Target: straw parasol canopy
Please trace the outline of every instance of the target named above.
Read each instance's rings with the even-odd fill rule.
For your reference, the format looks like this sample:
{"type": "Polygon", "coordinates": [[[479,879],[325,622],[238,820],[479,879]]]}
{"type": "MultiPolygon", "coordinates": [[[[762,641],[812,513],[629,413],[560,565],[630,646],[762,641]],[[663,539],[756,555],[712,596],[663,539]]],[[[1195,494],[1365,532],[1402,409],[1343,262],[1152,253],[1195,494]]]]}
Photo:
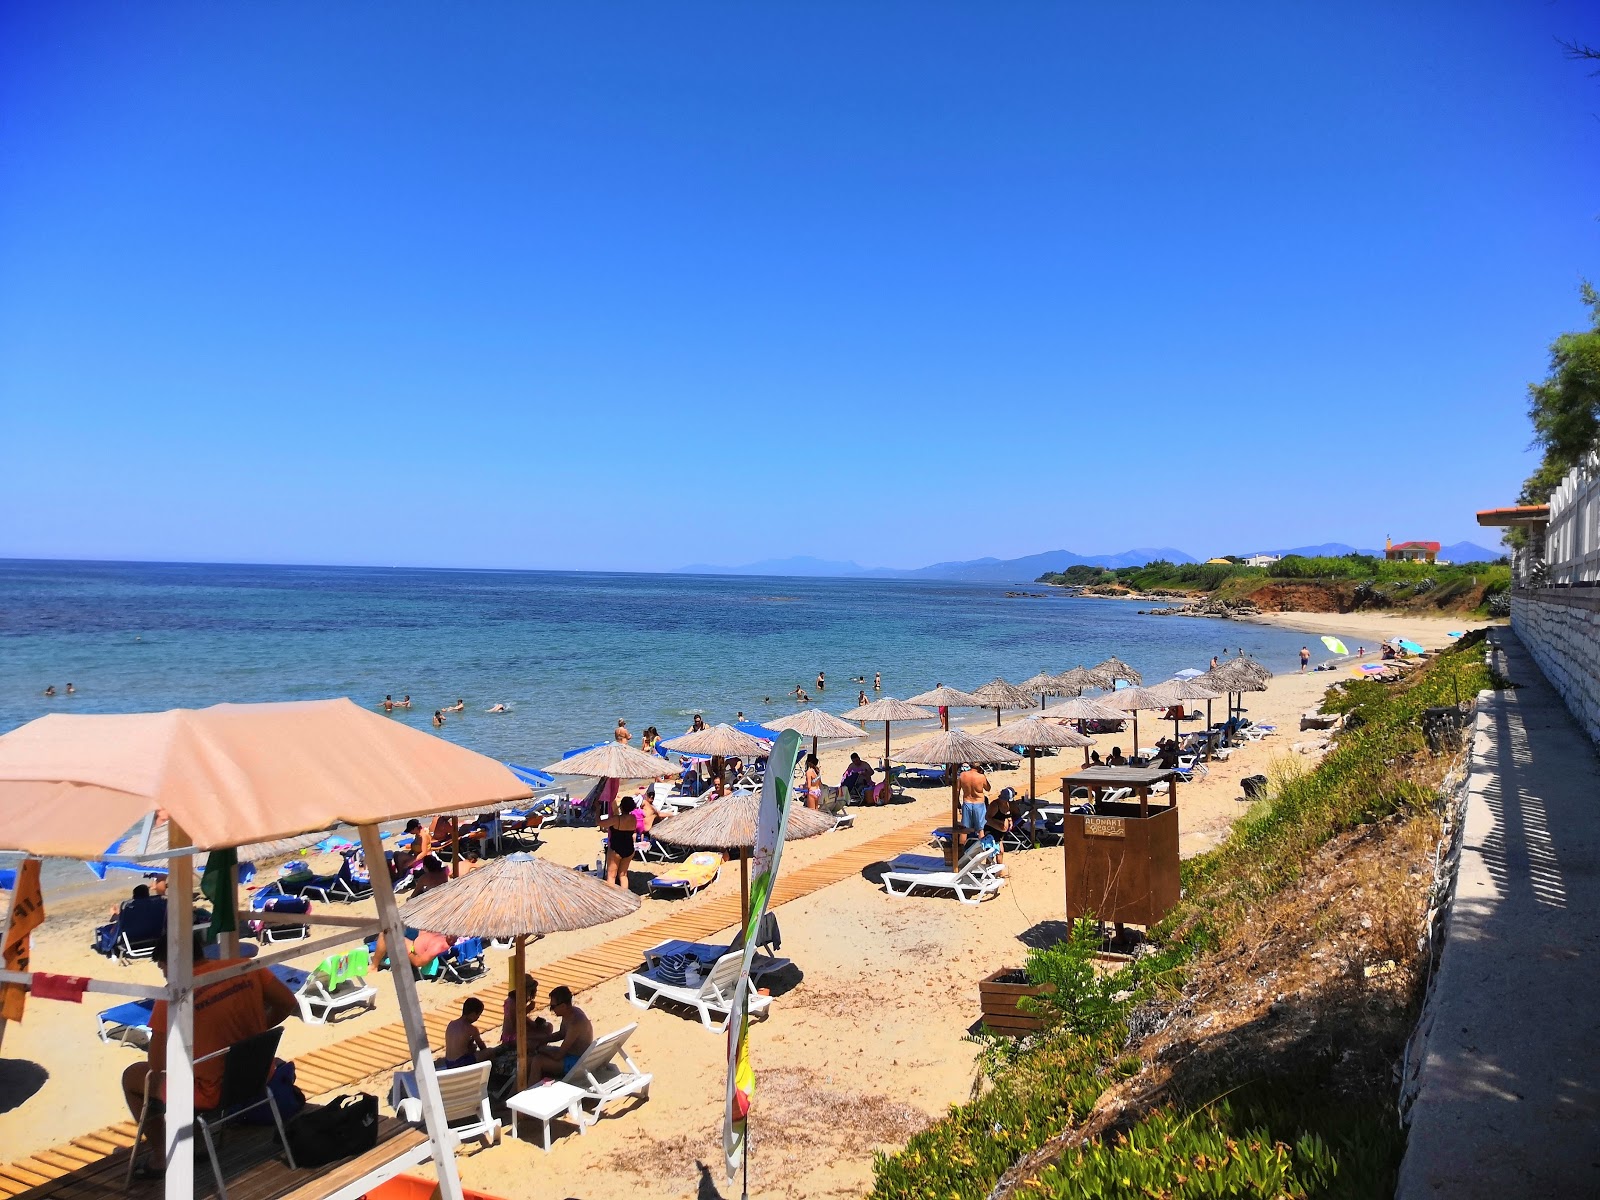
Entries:
{"type": "Polygon", "coordinates": [[[970,693],[974,699],[981,702],[981,706],[994,708],[996,713],[996,722],[997,728],[1001,721],[1001,709],[1032,708],[1032,694],[1010,683],[1002,678],[997,678],[970,693]]]}
{"type": "Polygon", "coordinates": [[[1138,711],[1166,710],[1176,702],[1171,696],[1154,687],[1131,687],[1112,692],[1098,699],[1110,707],[1121,710],[1125,713],[1131,714],[1133,723],[1133,755],[1139,755],[1138,711]]]}
{"type": "Polygon", "coordinates": [[[995,740],[1010,746],[1024,746],[1029,763],[1029,795],[1035,827],[1037,822],[1036,763],[1038,749],[1074,746],[1085,748],[1085,763],[1087,763],[1087,747],[1093,744],[1093,740],[1068,727],[1040,717],[1030,717],[1005,725],[994,733],[995,740]]]}
{"type": "MultiPolygon", "coordinates": [[[[759,819],[761,796],[748,795],[724,797],[706,802],[691,810],[658,820],[650,833],[659,840],[686,847],[738,852],[740,864],[742,915],[748,921],[749,910],[748,852],[754,847],[759,819]]],[[[836,828],[836,818],[791,800],[784,838],[785,842],[817,836],[836,828]]]]}
{"type": "MultiPolygon", "coordinates": [[[[904,762],[926,763],[952,767],[963,763],[1016,762],[1021,758],[1015,751],[988,740],[957,731],[942,730],[901,751],[896,757],[904,762]]],[[[949,841],[949,858],[951,869],[955,868],[958,854],[957,831],[961,826],[959,792],[959,780],[952,773],[951,784],[951,835],[949,841]]]]}
{"type": "Polygon", "coordinates": [[[268,843],[345,824],[366,825],[478,804],[529,799],[533,791],[496,760],[362,708],[346,699],[218,705],[203,709],[115,715],[50,714],[0,737],[0,849],[92,860],[149,814],[163,813],[179,826],[194,847],[209,850],[268,843]]]}
{"type": "Polygon", "coordinates": [[[734,758],[759,758],[767,756],[771,750],[771,743],[736,729],[729,724],[723,723],[695,732],[687,733],[662,742],[663,748],[680,754],[701,755],[719,759],[734,758]]]}
{"type": "MultiPolygon", "coordinates": [[[[400,913],[406,925],[452,937],[514,938],[513,969],[516,1014],[526,1013],[525,971],[525,937],[593,927],[637,911],[642,900],[627,889],[607,884],[594,876],[520,853],[498,858],[403,905],[400,913]]],[[[526,1084],[528,1040],[515,1022],[518,1029],[518,1086],[526,1084]]]]}
{"type": "Polygon", "coordinates": [[[1195,682],[1230,694],[1229,706],[1230,720],[1235,707],[1231,694],[1249,691],[1265,691],[1272,676],[1271,672],[1255,659],[1242,655],[1222,663],[1199,677],[1195,682]]]}
{"type": "Polygon", "coordinates": [[[1125,712],[1109,705],[1103,698],[1081,697],[1073,697],[1046,709],[1043,716],[1054,719],[1081,721],[1092,720],[1123,720],[1126,716],[1125,712]]]}
{"type": "Polygon", "coordinates": [[[1021,690],[1031,696],[1038,696],[1040,700],[1040,708],[1044,707],[1046,696],[1058,694],[1072,689],[1064,688],[1060,676],[1040,672],[1016,686],[1021,690]]]}
{"type": "Polygon", "coordinates": [[[1072,668],[1055,676],[1058,687],[1058,692],[1062,694],[1080,694],[1084,689],[1094,686],[1090,673],[1087,669],[1080,665],[1072,668]]]}
{"type": "MultiPolygon", "coordinates": [[[[1210,725],[1210,706],[1212,701],[1222,697],[1223,693],[1206,686],[1201,682],[1202,676],[1194,678],[1176,677],[1148,690],[1170,696],[1176,706],[1181,706],[1188,701],[1205,701],[1207,708],[1207,730],[1210,725]]],[[[1174,742],[1180,738],[1181,732],[1178,718],[1174,715],[1174,742]]],[[[1209,737],[1206,744],[1206,756],[1209,761],[1209,737]]]]}
{"type": "MultiPolygon", "coordinates": [[[[941,685],[934,689],[909,698],[909,703],[919,705],[948,708],[955,707],[982,707],[983,703],[968,693],[941,685]]],[[[945,720],[941,723],[947,726],[949,721],[945,720]]]]}
{"type": "Polygon", "coordinates": [[[1142,676],[1133,668],[1116,657],[1112,656],[1086,672],[1091,685],[1112,690],[1118,680],[1124,680],[1134,686],[1142,685],[1142,676]]]}
{"type": "Polygon", "coordinates": [[[851,719],[862,722],[884,722],[884,749],[883,766],[886,780],[889,766],[891,726],[893,722],[900,721],[929,719],[937,715],[934,711],[891,697],[885,697],[867,705],[859,707],[850,714],[851,719]]]}
{"type": "Polygon", "coordinates": [[[659,755],[645,752],[622,743],[613,741],[548,765],[545,769],[555,774],[618,779],[652,779],[671,772],[671,765],[659,755]]]}
{"type": "Polygon", "coordinates": [[[812,739],[812,754],[817,752],[818,739],[823,738],[859,740],[863,735],[863,730],[847,721],[818,708],[808,708],[764,723],[765,727],[778,731],[789,729],[812,739]]]}

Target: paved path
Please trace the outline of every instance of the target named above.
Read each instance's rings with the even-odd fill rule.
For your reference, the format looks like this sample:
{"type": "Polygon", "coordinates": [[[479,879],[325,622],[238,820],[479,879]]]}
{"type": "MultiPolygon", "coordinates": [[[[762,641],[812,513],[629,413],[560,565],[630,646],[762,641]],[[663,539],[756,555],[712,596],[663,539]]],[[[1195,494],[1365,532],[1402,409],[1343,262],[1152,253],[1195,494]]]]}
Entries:
{"type": "Polygon", "coordinates": [[[1516,686],[1481,701],[1472,756],[1460,870],[1435,992],[1408,1143],[1397,1191],[1400,1200],[1502,1200],[1523,1196],[1600,1197],[1600,757],[1509,628],[1492,630],[1497,666],[1516,686]]]}
{"type": "MultiPolygon", "coordinates": [[[[673,937],[697,941],[738,924],[742,905],[738,891],[714,898],[613,939],[537,967],[540,984],[547,990],[562,983],[578,993],[639,966],[646,950],[673,937]]],[[[120,1156],[133,1142],[134,1125],[126,1121],[80,1136],[67,1143],[13,1162],[0,1163],[0,1199],[32,1193],[28,1200],[41,1200],[45,1197],[83,1197],[84,1180],[104,1174],[102,1159],[120,1156]]],[[[403,1028],[398,1021],[304,1054],[295,1060],[298,1084],[310,1099],[343,1088],[370,1076],[397,1069],[410,1060],[403,1028]]],[[[770,904],[775,907],[815,892],[906,850],[928,845],[928,819],[924,817],[793,871],[780,874],[770,904]]],[[[451,990],[446,1004],[423,1012],[431,1046],[443,1046],[444,1030],[464,993],[451,990]]],[[[491,1014],[499,1011],[507,989],[503,982],[476,989],[491,1014]]]]}

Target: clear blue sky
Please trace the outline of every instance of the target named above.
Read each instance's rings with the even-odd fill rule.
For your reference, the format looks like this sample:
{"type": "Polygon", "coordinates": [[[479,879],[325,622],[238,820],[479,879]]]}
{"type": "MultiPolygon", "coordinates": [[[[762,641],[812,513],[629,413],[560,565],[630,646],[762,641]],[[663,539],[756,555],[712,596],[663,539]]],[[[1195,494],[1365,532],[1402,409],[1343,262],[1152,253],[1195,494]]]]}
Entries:
{"type": "Polygon", "coordinates": [[[1529,466],[1523,390],[1556,332],[1580,325],[1579,279],[1600,277],[1600,81],[1562,55],[1557,36],[1600,43],[1600,7],[1571,0],[1494,4],[311,4],[16,3],[0,14],[0,555],[646,569],[807,553],[876,565],[1163,544],[1203,553],[1330,540],[1494,538],[1472,524],[1472,509],[1512,499],[1529,466]]]}

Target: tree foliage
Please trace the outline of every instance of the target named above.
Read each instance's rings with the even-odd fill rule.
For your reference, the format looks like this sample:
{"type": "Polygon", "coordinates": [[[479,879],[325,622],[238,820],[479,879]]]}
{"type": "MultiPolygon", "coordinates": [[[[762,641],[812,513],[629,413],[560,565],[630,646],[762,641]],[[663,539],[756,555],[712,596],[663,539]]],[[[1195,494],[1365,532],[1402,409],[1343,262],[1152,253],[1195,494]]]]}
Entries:
{"type": "Polygon", "coordinates": [[[1544,450],[1540,467],[1526,480],[1518,502],[1526,504],[1544,503],[1562,478],[1600,439],[1600,294],[1586,282],[1581,288],[1582,301],[1590,309],[1591,327],[1587,330],[1562,334],[1550,347],[1550,369],[1545,379],[1529,386],[1529,415],[1534,431],[1534,444],[1544,450]]]}

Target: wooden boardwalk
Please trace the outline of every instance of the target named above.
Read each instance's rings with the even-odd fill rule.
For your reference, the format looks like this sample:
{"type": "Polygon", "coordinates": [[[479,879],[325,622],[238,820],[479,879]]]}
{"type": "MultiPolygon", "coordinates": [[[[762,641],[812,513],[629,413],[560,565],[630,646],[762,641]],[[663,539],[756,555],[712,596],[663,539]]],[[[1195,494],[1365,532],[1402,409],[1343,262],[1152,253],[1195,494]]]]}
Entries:
{"type": "MultiPolygon", "coordinates": [[[[641,965],[646,950],[668,939],[701,940],[739,923],[741,898],[736,892],[710,899],[620,937],[537,967],[542,992],[563,984],[578,994],[641,965]]],[[[85,1168],[96,1168],[110,1156],[120,1160],[135,1138],[132,1121],[109,1126],[22,1159],[0,1165],[0,1200],[30,1193],[29,1200],[47,1196],[78,1197],[82,1192],[73,1182],[82,1178],[85,1168]]],[[[299,1086],[309,1099],[346,1087],[371,1076],[400,1068],[410,1060],[403,1028],[397,1021],[295,1058],[299,1086]]],[[[781,873],[771,901],[773,907],[801,898],[907,850],[928,845],[926,822],[919,820],[789,873],[781,873]]],[[[457,1010],[463,992],[452,990],[448,1004],[423,1013],[432,1046],[443,1046],[445,1026],[457,1010]]],[[[507,990],[504,981],[475,990],[490,1012],[498,1012],[507,990]]]]}

